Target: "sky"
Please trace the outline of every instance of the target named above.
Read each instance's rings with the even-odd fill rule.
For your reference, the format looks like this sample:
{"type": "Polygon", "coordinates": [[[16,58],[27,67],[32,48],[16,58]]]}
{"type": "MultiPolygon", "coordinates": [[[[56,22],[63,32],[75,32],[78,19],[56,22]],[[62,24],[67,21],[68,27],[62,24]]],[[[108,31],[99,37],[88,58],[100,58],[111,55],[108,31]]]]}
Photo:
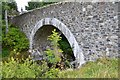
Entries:
{"type": "Polygon", "coordinates": [[[15,0],[17,4],[18,10],[20,13],[21,11],[21,7],[23,10],[24,12],[25,10],[25,6],[29,5],[28,4],[27,2],[32,0],[15,0]]]}
{"type": "MultiPolygon", "coordinates": [[[[24,10],[22,11],[27,11],[25,10],[25,6],[28,6],[28,2],[31,1],[32,0],[16,0],[15,0],[17,4],[18,10],[20,12],[21,12],[21,8],[24,10]]],[[[32,1],[43,1],[41,0],[33,0],[32,1]]]]}

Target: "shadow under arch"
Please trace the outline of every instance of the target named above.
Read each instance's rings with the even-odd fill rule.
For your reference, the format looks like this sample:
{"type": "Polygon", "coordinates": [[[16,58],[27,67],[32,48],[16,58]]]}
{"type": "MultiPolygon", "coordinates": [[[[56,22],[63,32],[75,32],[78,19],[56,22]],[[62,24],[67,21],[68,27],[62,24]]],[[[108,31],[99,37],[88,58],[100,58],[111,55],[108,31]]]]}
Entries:
{"type": "Polygon", "coordinates": [[[34,27],[31,32],[30,37],[30,46],[29,47],[31,51],[33,48],[33,40],[36,33],[42,26],[47,25],[51,25],[55,27],[61,31],[64,36],[65,36],[69,43],[73,51],[75,59],[76,59],[76,63],[77,63],[79,67],[83,64],[85,63],[84,56],[82,50],[78,44],[78,43],[75,38],[71,31],[68,29],[66,25],[57,19],[55,18],[46,18],[42,19],[36,23],[34,27]]]}

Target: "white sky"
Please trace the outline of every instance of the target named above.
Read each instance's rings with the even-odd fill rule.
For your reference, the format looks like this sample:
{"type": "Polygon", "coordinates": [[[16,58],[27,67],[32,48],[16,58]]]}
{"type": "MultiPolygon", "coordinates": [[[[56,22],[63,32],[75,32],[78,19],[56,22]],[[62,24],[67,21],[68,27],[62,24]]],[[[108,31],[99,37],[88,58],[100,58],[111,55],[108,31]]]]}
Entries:
{"type": "Polygon", "coordinates": [[[25,6],[29,5],[28,4],[27,2],[32,0],[15,0],[17,4],[18,10],[19,11],[21,12],[21,7],[25,12],[25,6]]]}

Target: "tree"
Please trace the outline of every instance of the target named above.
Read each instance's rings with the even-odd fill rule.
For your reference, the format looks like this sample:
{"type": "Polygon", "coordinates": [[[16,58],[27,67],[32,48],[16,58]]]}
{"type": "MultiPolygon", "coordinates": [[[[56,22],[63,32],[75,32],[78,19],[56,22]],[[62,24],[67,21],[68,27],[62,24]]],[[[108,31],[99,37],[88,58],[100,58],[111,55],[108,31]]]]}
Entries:
{"type": "Polygon", "coordinates": [[[5,33],[7,34],[9,29],[8,28],[8,17],[10,17],[16,13],[13,12],[18,12],[17,9],[17,5],[15,1],[14,3],[14,0],[5,1],[3,0],[2,5],[2,19],[5,20],[6,26],[6,32],[5,33]]]}
{"type": "Polygon", "coordinates": [[[24,7],[27,9],[25,10],[31,10],[37,8],[42,7],[46,5],[48,5],[53,3],[55,2],[34,2],[30,1],[29,3],[28,1],[28,6],[24,7]]]}
{"type": "Polygon", "coordinates": [[[7,12],[8,14],[8,9],[10,9],[9,6],[8,7],[6,2],[5,7],[5,16],[6,28],[6,32],[5,32],[7,35],[8,31],[8,15],[7,12]]]}
{"type": "Polygon", "coordinates": [[[5,11],[7,7],[7,10],[8,16],[13,16],[18,14],[17,5],[17,3],[13,0],[9,1],[11,0],[7,1],[4,1],[4,0],[2,2],[2,20],[6,19],[5,18],[5,11]]]}

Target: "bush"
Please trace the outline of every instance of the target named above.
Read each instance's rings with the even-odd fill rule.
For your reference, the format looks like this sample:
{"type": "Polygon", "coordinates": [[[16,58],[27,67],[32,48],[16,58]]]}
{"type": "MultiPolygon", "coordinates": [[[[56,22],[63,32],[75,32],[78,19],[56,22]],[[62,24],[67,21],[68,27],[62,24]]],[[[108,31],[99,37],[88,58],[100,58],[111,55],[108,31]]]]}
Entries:
{"type": "Polygon", "coordinates": [[[62,49],[64,57],[69,61],[72,61],[70,60],[74,61],[75,58],[71,47],[69,43],[68,41],[67,43],[67,39],[64,38],[60,41],[59,42],[60,46],[59,44],[60,49],[62,49]]]}
{"type": "Polygon", "coordinates": [[[41,65],[37,64],[37,62],[33,62],[30,58],[24,59],[26,60],[22,59],[23,60],[14,59],[12,56],[8,61],[2,62],[0,64],[2,67],[2,78],[56,78],[58,77],[59,69],[55,68],[49,68],[47,67],[47,63],[44,61],[43,60],[41,65]]]}
{"type": "Polygon", "coordinates": [[[2,66],[2,77],[5,78],[38,78],[42,76],[44,72],[45,73],[48,69],[48,68],[46,64],[44,63],[41,65],[39,65],[35,62],[34,62],[28,58],[26,60],[20,61],[17,59],[15,60],[14,58],[10,58],[8,62],[1,62],[2,66]]]}
{"type": "Polygon", "coordinates": [[[52,69],[48,69],[50,70],[48,71],[44,74],[43,78],[58,78],[58,74],[60,70],[56,68],[50,68],[52,69]]]}
{"type": "Polygon", "coordinates": [[[63,51],[64,49],[64,53],[66,50],[66,52],[73,52],[71,51],[72,49],[70,47],[69,42],[68,44],[64,37],[60,37],[60,34],[59,36],[58,31],[57,33],[55,28],[52,32],[52,33],[49,37],[48,35],[48,40],[51,41],[51,48],[46,50],[45,53],[46,53],[47,61],[49,65],[47,66],[52,67],[56,68],[55,67],[64,70],[62,69],[69,68],[70,67],[69,58],[70,60],[71,56],[72,53],[71,54],[69,53],[71,55],[67,56],[65,55],[68,53],[64,54],[63,51]],[[68,57],[69,59],[67,59],[68,57]],[[65,39],[62,39],[63,38],[65,39]]]}
{"type": "Polygon", "coordinates": [[[7,48],[2,48],[2,57],[8,57],[9,53],[9,49],[7,48]]]}
{"type": "Polygon", "coordinates": [[[72,54],[72,50],[70,44],[66,41],[68,40],[64,40],[64,39],[60,41],[59,42],[60,45],[59,45],[61,49],[62,49],[65,54],[69,54],[67,53],[71,54],[70,53],[72,54]]]}
{"type": "Polygon", "coordinates": [[[3,45],[7,46],[18,51],[22,51],[23,50],[28,49],[29,44],[28,40],[24,34],[25,33],[22,33],[19,29],[12,27],[8,29],[10,30],[9,31],[6,35],[6,36],[3,37],[3,45]]]}
{"type": "Polygon", "coordinates": [[[52,63],[53,64],[52,68],[54,65],[54,68],[56,64],[61,61],[62,51],[58,46],[60,45],[58,43],[61,39],[60,35],[56,32],[56,30],[55,28],[53,32],[52,30],[52,33],[49,37],[48,35],[48,40],[52,41],[51,42],[51,46],[53,46],[51,48],[53,49],[47,49],[45,52],[47,57],[48,63],[52,63]]]}

